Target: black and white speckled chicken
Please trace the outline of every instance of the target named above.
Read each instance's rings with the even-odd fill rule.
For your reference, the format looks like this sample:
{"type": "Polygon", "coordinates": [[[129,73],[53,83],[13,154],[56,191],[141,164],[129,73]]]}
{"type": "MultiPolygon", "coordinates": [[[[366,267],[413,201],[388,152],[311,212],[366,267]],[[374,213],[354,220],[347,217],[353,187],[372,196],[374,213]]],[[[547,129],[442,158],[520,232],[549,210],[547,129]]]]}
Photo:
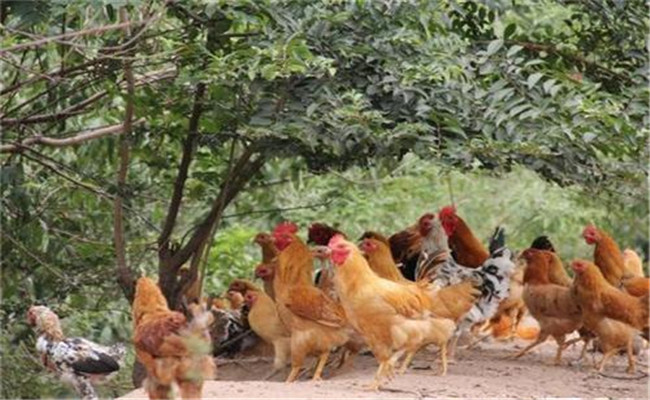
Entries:
{"type": "Polygon", "coordinates": [[[76,337],[66,338],[62,331],[58,316],[48,308],[44,306],[31,306],[26,317],[30,325],[34,326],[39,336],[36,343],[36,348],[41,358],[43,365],[65,383],[72,385],[83,400],[90,400],[98,398],[93,384],[106,379],[118,371],[120,367],[119,363],[125,354],[125,348],[121,343],[110,347],[103,346],[85,339],[76,337]]]}
{"type": "Polygon", "coordinates": [[[416,277],[420,280],[426,280],[440,287],[444,287],[471,280],[476,284],[481,293],[472,307],[458,324],[453,339],[450,354],[454,351],[456,343],[461,333],[474,325],[489,320],[496,312],[501,301],[507,298],[509,293],[511,275],[515,268],[511,251],[504,246],[503,230],[497,229],[495,233],[499,238],[492,241],[498,244],[490,246],[492,252],[489,257],[480,267],[475,269],[462,266],[455,261],[451,254],[443,227],[439,219],[435,218],[429,218],[424,221],[426,227],[423,232],[422,250],[416,271],[416,277]]]}

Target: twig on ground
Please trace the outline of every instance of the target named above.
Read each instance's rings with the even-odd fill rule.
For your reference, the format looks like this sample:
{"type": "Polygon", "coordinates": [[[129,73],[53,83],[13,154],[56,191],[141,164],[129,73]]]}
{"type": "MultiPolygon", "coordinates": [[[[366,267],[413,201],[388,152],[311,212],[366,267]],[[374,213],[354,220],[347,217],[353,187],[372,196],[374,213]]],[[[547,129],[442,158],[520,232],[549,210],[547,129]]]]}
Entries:
{"type": "Polygon", "coordinates": [[[414,395],[417,399],[421,399],[425,397],[424,394],[419,391],[415,390],[411,390],[395,388],[385,387],[381,387],[380,386],[379,391],[394,393],[405,393],[414,395]]]}
{"type": "Polygon", "coordinates": [[[646,372],[641,371],[641,374],[640,374],[636,376],[621,376],[609,375],[602,372],[598,372],[598,375],[608,378],[620,380],[637,380],[642,379],[648,377],[648,373],[646,372]]]}

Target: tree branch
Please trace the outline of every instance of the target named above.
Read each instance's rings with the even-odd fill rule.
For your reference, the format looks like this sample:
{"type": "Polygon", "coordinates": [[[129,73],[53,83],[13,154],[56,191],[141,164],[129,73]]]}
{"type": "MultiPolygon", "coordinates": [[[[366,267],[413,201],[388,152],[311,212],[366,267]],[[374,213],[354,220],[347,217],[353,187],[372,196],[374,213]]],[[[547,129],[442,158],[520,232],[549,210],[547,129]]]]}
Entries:
{"type": "Polygon", "coordinates": [[[565,58],[584,65],[588,65],[605,73],[612,77],[624,80],[628,83],[632,81],[630,77],[612,70],[594,61],[589,60],[581,54],[577,53],[571,53],[559,49],[553,44],[534,43],[515,40],[505,40],[504,44],[515,44],[521,46],[526,49],[535,52],[545,52],[558,55],[565,58]]]}
{"type": "Polygon", "coordinates": [[[30,124],[65,120],[66,118],[84,113],[87,106],[99,100],[107,95],[109,91],[101,91],[91,96],[86,99],[71,106],[57,113],[36,115],[24,118],[10,118],[0,119],[0,124],[6,126],[21,124],[30,124]]]}
{"type": "Polygon", "coordinates": [[[0,55],[4,55],[6,53],[14,52],[21,49],[39,47],[50,42],[80,36],[92,35],[112,30],[124,29],[134,25],[140,25],[149,23],[154,18],[150,18],[145,20],[133,22],[125,22],[117,24],[108,25],[76,31],[58,35],[46,37],[38,40],[19,44],[2,49],[0,49],[0,55]]]}
{"type": "Polygon", "coordinates": [[[221,218],[224,219],[231,218],[249,215],[256,214],[261,214],[279,212],[296,210],[305,209],[312,209],[327,206],[332,203],[333,199],[325,202],[307,205],[301,206],[290,207],[282,208],[276,208],[260,210],[255,210],[225,215],[221,218]]]}
{"type": "MultiPolygon", "coordinates": [[[[32,153],[50,162],[58,165],[70,171],[80,175],[84,175],[83,174],[56,160],[29,147],[24,147],[26,151],[21,153],[22,156],[37,163],[50,170],[64,179],[75,185],[93,193],[109,201],[114,201],[114,196],[89,184],[76,179],[62,172],[54,166],[31,155],[32,153]]],[[[130,212],[134,216],[142,221],[152,230],[159,232],[159,228],[143,215],[139,213],[133,208],[123,204],[123,208],[130,212]]]]}
{"type": "MultiPolygon", "coordinates": [[[[88,141],[112,135],[121,135],[124,131],[124,124],[116,124],[83,132],[71,137],[65,138],[54,138],[39,136],[34,136],[26,139],[19,143],[4,145],[0,145],[0,153],[10,153],[21,152],[27,147],[37,144],[55,147],[62,147],[76,145],[88,141]]],[[[140,124],[146,120],[142,118],[134,122],[134,124],[140,124]]]]}
{"type": "Polygon", "coordinates": [[[111,200],[115,200],[112,195],[96,188],[88,184],[78,180],[72,177],[67,175],[48,163],[41,160],[28,154],[28,152],[23,152],[21,155],[26,158],[29,159],[50,170],[64,179],[75,185],[85,189],[98,195],[101,197],[111,200]]]}
{"type": "Polygon", "coordinates": [[[179,266],[186,262],[198,248],[199,246],[209,233],[216,222],[221,219],[223,211],[250,180],[261,168],[265,162],[265,158],[261,155],[257,158],[251,161],[251,158],[254,152],[254,146],[249,146],[242,154],[229,175],[225,178],[224,182],[228,182],[228,186],[224,183],[218,196],[213,203],[211,210],[203,221],[198,227],[186,245],[174,254],[171,261],[172,265],[179,266]]]}
{"type": "MultiPolygon", "coordinates": [[[[128,301],[133,302],[134,292],[134,279],[131,269],[127,266],[123,211],[123,196],[129,165],[129,140],[128,136],[132,130],[134,107],[135,82],[130,61],[124,61],[124,74],[127,85],[126,92],[126,102],[123,129],[124,135],[120,135],[119,140],[119,167],[117,175],[117,192],[114,202],[114,245],[116,257],[117,271],[117,280],[125,295],[128,301]]],[[[124,22],[128,22],[128,14],[125,6],[120,9],[120,19],[124,22]]],[[[130,36],[130,30],[127,26],[125,29],[125,36],[130,36]]]]}
{"type": "Polygon", "coordinates": [[[158,240],[160,256],[168,257],[169,245],[169,240],[175,225],[183,195],[184,186],[188,176],[189,167],[193,157],[194,150],[198,136],[198,129],[200,117],[202,113],[203,98],[205,91],[205,83],[199,82],[196,87],[192,112],[189,120],[188,133],[183,144],[183,150],[182,157],[175,182],[172,196],[163,228],[158,240]]]}

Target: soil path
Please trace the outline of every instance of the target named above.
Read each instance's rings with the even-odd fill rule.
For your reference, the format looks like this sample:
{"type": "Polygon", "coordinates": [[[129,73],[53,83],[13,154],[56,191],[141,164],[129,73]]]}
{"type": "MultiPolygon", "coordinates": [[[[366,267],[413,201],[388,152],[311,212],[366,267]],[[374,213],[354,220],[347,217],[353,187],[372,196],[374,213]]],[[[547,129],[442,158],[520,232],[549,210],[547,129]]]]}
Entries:
{"type": "MultiPolygon", "coordinates": [[[[648,351],[644,349],[638,357],[639,362],[637,374],[633,376],[625,373],[626,357],[616,356],[606,368],[604,376],[595,372],[592,366],[592,360],[601,358],[601,354],[588,353],[582,366],[568,364],[578,357],[581,344],[566,350],[562,366],[551,365],[556,346],[554,342],[548,341],[517,361],[503,359],[522,348],[528,343],[519,339],[509,343],[499,342],[484,343],[471,350],[458,349],[456,362],[449,365],[447,376],[441,377],[428,367],[434,359],[433,352],[423,351],[416,357],[411,368],[405,375],[397,377],[380,392],[369,392],[363,388],[372,378],[377,364],[371,355],[357,356],[353,367],[345,371],[326,372],[325,381],[315,382],[305,380],[289,385],[282,382],[283,376],[278,376],[269,382],[260,380],[270,369],[270,363],[263,360],[234,362],[230,360],[218,367],[219,380],[207,382],[204,387],[204,398],[397,398],[464,397],[532,398],[549,397],[612,398],[648,398],[648,384],[647,369],[648,351]]],[[[125,395],[123,399],[147,398],[142,388],[125,395]]]]}

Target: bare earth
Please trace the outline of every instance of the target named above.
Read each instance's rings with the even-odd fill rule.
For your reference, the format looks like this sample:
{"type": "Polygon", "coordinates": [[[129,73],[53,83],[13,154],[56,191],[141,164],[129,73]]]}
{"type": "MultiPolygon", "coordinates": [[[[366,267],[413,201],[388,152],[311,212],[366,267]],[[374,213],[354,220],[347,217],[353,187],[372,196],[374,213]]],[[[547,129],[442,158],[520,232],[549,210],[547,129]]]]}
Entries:
{"type": "MultiPolygon", "coordinates": [[[[598,374],[592,367],[593,360],[599,360],[602,355],[598,353],[588,353],[582,366],[567,364],[578,357],[582,343],[566,350],[562,366],[553,366],[552,361],[556,347],[554,341],[548,341],[518,360],[504,360],[505,357],[524,347],[528,342],[518,339],[512,342],[486,342],[470,350],[459,348],[456,362],[449,365],[447,377],[436,376],[438,363],[435,370],[427,369],[434,357],[433,351],[421,351],[405,375],[397,377],[378,392],[371,392],[364,389],[364,385],[370,382],[377,365],[372,355],[359,355],[350,369],[341,371],[327,371],[323,382],[312,382],[306,379],[293,384],[286,384],[282,382],[287,372],[269,381],[260,380],[271,369],[270,360],[228,362],[219,366],[218,371],[219,380],[207,382],[204,387],[204,398],[375,398],[482,397],[517,398],[563,397],[596,398],[649,398],[647,370],[648,350],[644,349],[638,357],[639,364],[635,375],[626,374],[627,358],[622,355],[615,357],[605,370],[605,376],[598,374]]],[[[139,389],[126,395],[122,399],[135,399],[146,398],[144,391],[139,389]]]]}

